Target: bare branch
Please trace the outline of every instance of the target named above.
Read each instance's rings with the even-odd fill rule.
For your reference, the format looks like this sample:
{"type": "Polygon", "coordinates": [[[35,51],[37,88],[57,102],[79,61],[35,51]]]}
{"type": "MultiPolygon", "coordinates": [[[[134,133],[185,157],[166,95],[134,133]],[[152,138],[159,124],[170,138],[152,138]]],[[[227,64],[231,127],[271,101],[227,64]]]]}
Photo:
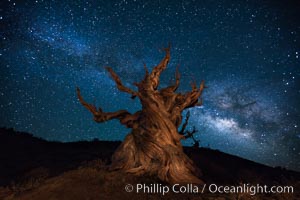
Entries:
{"type": "Polygon", "coordinates": [[[126,125],[128,127],[132,127],[132,122],[136,117],[125,110],[121,110],[114,112],[103,112],[101,108],[100,108],[97,110],[96,106],[88,103],[84,100],[82,96],[81,95],[80,90],[77,86],[77,95],[80,102],[84,107],[92,113],[94,117],[94,121],[99,122],[104,122],[113,119],[119,119],[121,123],[122,124],[126,125]]]}
{"type": "Polygon", "coordinates": [[[116,83],[117,84],[117,88],[121,91],[128,93],[132,95],[132,98],[135,98],[137,96],[137,92],[136,92],[129,88],[123,85],[119,77],[113,70],[111,67],[105,67],[105,68],[110,74],[113,79],[116,83]]]}
{"type": "Polygon", "coordinates": [[[159,79],[161,72],[165,70],[170,59],[170,44],[168,47],[164,49],[166,53],[165,57],[162,60],[158,65],[154,67],[150,75],[149,76],[151,83],[153,89],[157,89],[157,88],[159,84],[159,79]]]}
{"type": "Polygon", "coordinates": [[[185,94],[184,97],[184,101],[181,106],[181,109],[184,110],[184,109],[192,107],[201,105],[202,103],[202,99],[199,104],[199,98],[201,95],[205,87],[204,81],[202,81],[198,89],[195,85],[194,83],[192,86],[192,91],[185,94]]]}
{"type": "Polygon", "coordinates": [[[175,76],[175,80],[174,91],[176,91],[179,86],[180,82],[180,77],[179,68],[179,64],[176,68],[175,76]]]}
{"type": "Polygon", "coordinates": [[[192,138],[192,139],[194,142],[193,147],[195,148],[199,148],[199,140],[196,140],[194,136],[195,133],[198,132],[193,125],[193,130],[191,131],[186,131],[186,133],[183,138],[184,139],[192,138]]]}
{"type": "Polygon", "coordinates": [[[188,111],[186,115],[185,121],[183,125],[182,126],[181,131],[180,129],[179,134],[184,135],[185,133],[185,128],[187,127],[189,118],[190,116],[190,111],[188,111]]]}
{"type": "Polygon", "coordinates": [[[99,111],[97,111],[97,107],[96,109],[95,105],[89,104],[88,103],[84,101],[83,97],[81,95],[80,89],[77,87],[76,89],[78,98],[81,104],[95,116],[96,115],[98,115],[98,112],[102,112],[102,111],[99,107],[99,111]]]}
{"type": "Polygon", "coordinates": [[[193,135],[198,132],[194,126],[193,127],[192,131],[186,131],[184,137],[184,139],[192,138],[195,142],[196,141],[193,135]]]}
{"type": "Polygon", "coordinates": [[[190,132],[190,130],[185,130],[188,124],[188,123],[190,116],[190,111],[188,111],[186,115],[185,121],[183,125],[182,126],[181,130],[179,132],[180,135],[182,135],[184,136],[180,139],[185,139],[192,138],[196,145],[197,141],[199,143],[194,137],[194,135],[197,131],[198,132],[195,127],[194,125],[193,128],[190,132]]]}
{"type": "Polygon", "coordinates": [[[146,63],[144,63],[145,76],[148,76],[149,74],[149,72],[147,68],[146,63]]]}
{"type": "Polygon", "coordinates": [[[177,66],[175,76],[175,84],[167,87],[166,88],[162,88],[160,91],[161,94],[172,93],[173,93],[178,89],[180,82],[180,77],[179,68],[178,70],[179,66],[177,66]]]}

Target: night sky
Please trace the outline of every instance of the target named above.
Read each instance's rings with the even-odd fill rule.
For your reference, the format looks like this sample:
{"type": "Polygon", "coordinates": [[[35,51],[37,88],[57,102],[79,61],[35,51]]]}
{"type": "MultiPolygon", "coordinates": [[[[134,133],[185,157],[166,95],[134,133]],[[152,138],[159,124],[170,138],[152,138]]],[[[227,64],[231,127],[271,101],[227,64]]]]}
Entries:
{"type": "MultiPolygon", "coordinates": [[[[1,48],[0,105],[1,120],[0,126],[28,132],[48,140],[68,141],[89,140],[96,138],[103,140],[122,140],[130,130],[125,128],[116,120],[98,124],[92,120],[92,115],[77,101],[74,87],[79,86],[86,100],[102,107],[106,111],[115,111],[123,108],[133,112],[141,108],[138,99],[132,100],[128,94],[119,92],[103,66],[111,66],[127,86],[135,89],[132,83],[141,80],[144,74],[143,62],[150,68],[157,64],[164,55],[162,48],[171,42],[171,62],[161,77],[161,86],[165,86],[173,82],[176,65],[180,63],[181,81],[180,92],[190,90],[190,82],[205,80],[208,87],[203,94],[204,106],[190,109],[191,115],[189,128],[196,127],[201,146],[212,148],[272,166],[279,166],[300,171],[300,25],[300,5],[291,1],[224,1],[207,0],[191,1],[143,1],[133,0],[111,1],[84,1],[2,0],[1,4],[0,25],[1,48]]],[[[193,140],[185,140],[183,145],[192,145],[193,140]]]]}

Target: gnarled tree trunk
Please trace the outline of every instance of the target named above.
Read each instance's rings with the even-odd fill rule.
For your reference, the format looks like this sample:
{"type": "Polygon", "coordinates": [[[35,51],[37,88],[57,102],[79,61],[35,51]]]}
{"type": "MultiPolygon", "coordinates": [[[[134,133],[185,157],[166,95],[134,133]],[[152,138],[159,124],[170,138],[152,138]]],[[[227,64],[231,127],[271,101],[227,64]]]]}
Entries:
{"type": "Polygon", "coordinates": [[[112,160],[111,169],[119,169],[128,172],[140,175],[145,173],[149,174],[156,175],[162,180],[171,183],[203,183],[199,178],[199,170],[194,166],[193,161],[184,154],[180,140],[185,138],[185,129],[188,118],[182,127],[181,131],[177,131],[182,121],[182,111],[187,108],[202,105],[198,101],[204,88],[203,80],[199,88],[192,84],[192,91],[183,94],[175,93],[179,85],[180,76],[178,70],[176,70],[176,80],[175,84],[165,88],[158,89],[160,73],[166,68],[170,58],[170,47],[165,49],[166,54],[162,61],[149,73],[145,66],[145,78],[139,83],[135,83],[138,91],[134,91],[124,86],[119,78],[111,68],[106,68],[116,83],[119,90],[131,94],[133,98],[138,97],[142,105],[142,110],[132,114],[125,110],[121,110],[116,112],[103,112],[101,108],[97,109],[94,105],[86,103],[83,99],[77,87],[77,92],[80,102],[93,114],[95,122],[102,122],[116,118],[120,120],[120,123],[133,130],[129,133],[113,155],[112,160]]]}

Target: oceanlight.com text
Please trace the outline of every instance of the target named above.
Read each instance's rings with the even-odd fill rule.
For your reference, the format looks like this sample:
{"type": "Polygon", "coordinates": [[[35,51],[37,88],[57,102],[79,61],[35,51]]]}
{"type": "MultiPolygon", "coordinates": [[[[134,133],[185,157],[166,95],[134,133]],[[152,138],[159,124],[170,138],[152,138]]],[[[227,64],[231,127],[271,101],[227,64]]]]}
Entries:
{"type": "Polygon", "coordinates": [[[235,186],[224,185],[210,184],[205,184],[201,186],[193,184],[180,185],[180,184],[169,185],[157,184],[138,184],[134,185],[130,184],[125,185],[125,191],[128,192],[142,193],[151,194],[160,194],[164,195],[171,192],[173,193],[190,194],[201,194],[206,192],[211,193],[221,194],[238,193],[246,193],[252,195],[260,194],[290,193],[294,192],[293,186],[272,186],[256,184],[256,185],[247,184],[243,184],[235,186]]]}

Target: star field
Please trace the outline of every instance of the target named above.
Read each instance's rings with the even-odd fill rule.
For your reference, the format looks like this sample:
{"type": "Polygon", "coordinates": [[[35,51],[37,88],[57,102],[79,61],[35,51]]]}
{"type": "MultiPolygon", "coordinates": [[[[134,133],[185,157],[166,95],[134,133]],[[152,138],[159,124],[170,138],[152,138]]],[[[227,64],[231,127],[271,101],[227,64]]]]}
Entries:
{"type": "MultiPolygon", "coordinates": [[[[180,92],[190,90],[190,82],[205,80],[208,87],[203,95],[204,103],[202,107],[192,108],[189,128],[195,127],[200,132],[196,136],[202,146],[219,150],[272,166],[279,166],[300,171],[300,117],[299,113],[300,81],[300,27],[299,16],[300,4],[292,1],[211,1],[178,0],[170,2],[162,0],[150,1],[129,0],[115,1],[56,1],[44,0],[28,1],[6,0],[1,2],[0,22],[1,26],[0,38],[1,48],[0,109],[1,117],[0,126],[11,127],[17,130],[29,132],[48,140],[71,141],[99,139],[104,140],[122,140],[130,130],[123,127],[116,121],[111,121],[100,124],[93,122],[91,114],[80,105],[76,97],[75,88],[79,85],[86,100],[102,107],[106,111],[125,109],[133,112],[141,108],[138,100],[133,100],[126,94],[119,92],[103,66],[111,66],[127,86],[135,89],[132,83],[140,81],[144,74],[143,62],[150,68],[157,64],[163,56],[161,48],[171,42],[171,61],[167,70],[161,75],[161,87],[165,86],[173,82],[176,65],[180,63],[181,81],[180,92]]],[[[192,140],[183,141],[183,145],[192,145],[192,140]]]]}

